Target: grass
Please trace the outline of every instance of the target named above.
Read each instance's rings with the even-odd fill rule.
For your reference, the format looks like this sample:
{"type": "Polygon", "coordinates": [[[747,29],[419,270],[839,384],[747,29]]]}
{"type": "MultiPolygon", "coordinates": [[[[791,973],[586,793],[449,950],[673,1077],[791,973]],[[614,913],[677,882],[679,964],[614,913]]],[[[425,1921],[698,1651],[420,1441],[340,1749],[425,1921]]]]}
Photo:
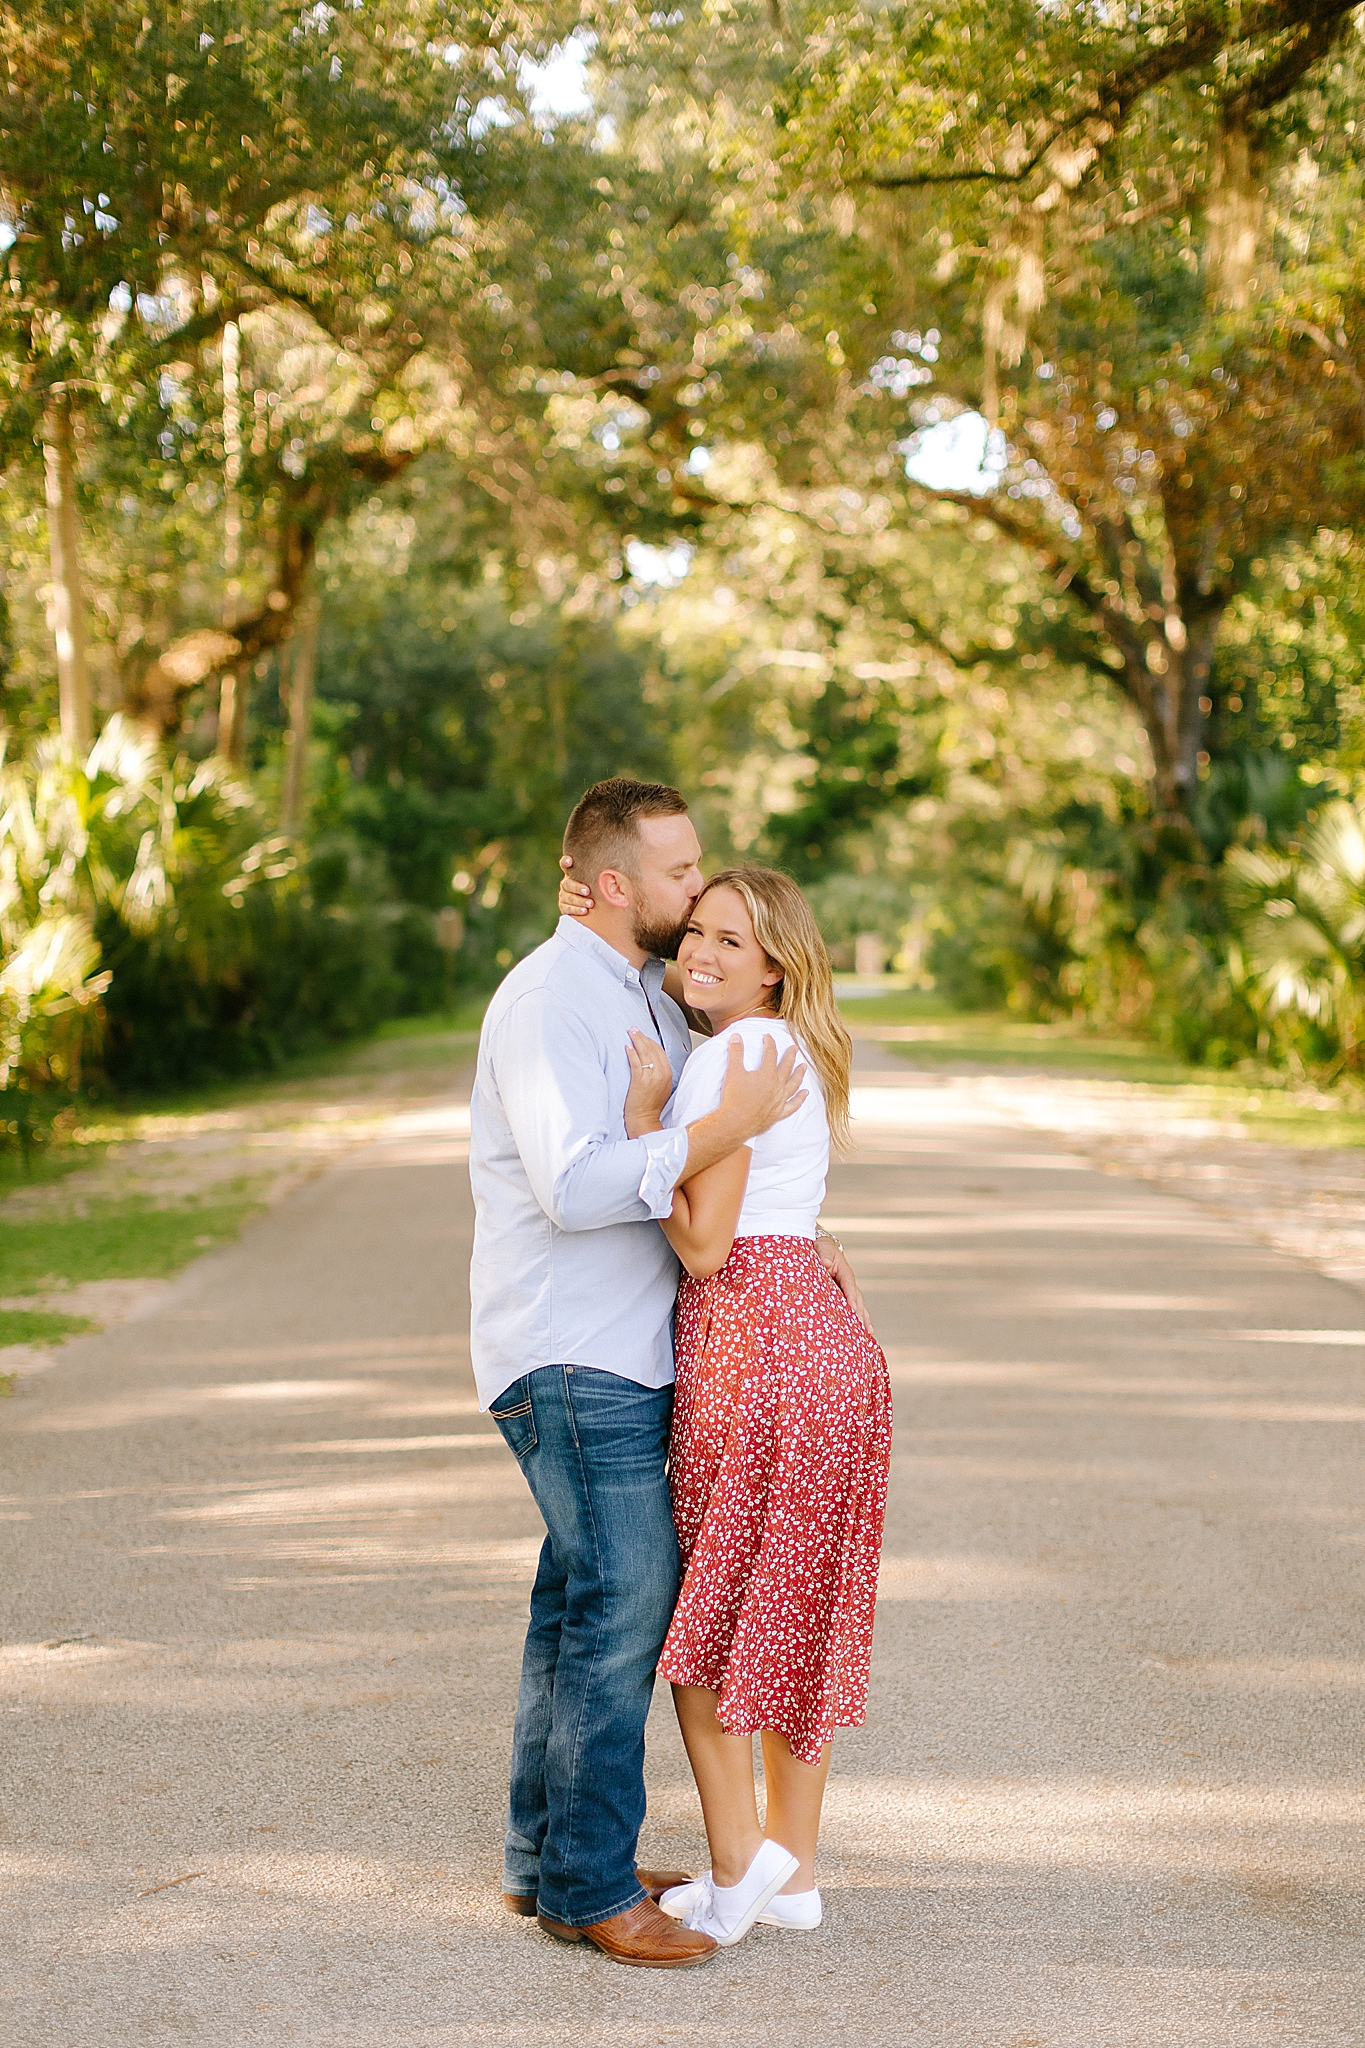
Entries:
{"type": "Polygon", "coordinates": [[[90,1146],[77,1146],[58,1142],[35,1149],[26,1166],[17,1148],[10,1147],[0,1150],[0,1204],[16,1189],[40,1186],[60,1179],[76,1168],[91,1164],[93,1155],[90,1146]]]}
{"type": "Polygon", "coordinates": [[[91,1202],[85,1213],[6,1220],[0,1239],[0,1295],[31,1294],[92,1280],[168,1276],[201,1252],[234,1236],[256,1205],[247,1195],[226,1201],[159,1207],[143,1200],[91,1202]]]}
{"type": "Polygon", "coordinates": [[[51,1344],[97,1327],[87,1318],[40,1311],[0,1309],[0,1349],[17,1344],[51,1344]]]}
{"type": "Polygon", "coordinates": [[[906,993],[843,1001],[846,1019],[875,1035],[878,1025],[887,1027],[886,1048],[916,1068],[1026,1073],[1123,1083],[1160,1093],[1161,1099],[1194,1115],[1243,1124],[1249,1136],[1270,1142],[1303,1146],[1365,1146],[1365,1106],[1354,1096],[1296,1085],[1288,1076],[1265,1070],[1222,1071],[1192,1066],[1146,1040],[1101,1036],[1069,1022],[1034,1024],[1000,1013],[956,1013],[932,994],[906,993]]]}

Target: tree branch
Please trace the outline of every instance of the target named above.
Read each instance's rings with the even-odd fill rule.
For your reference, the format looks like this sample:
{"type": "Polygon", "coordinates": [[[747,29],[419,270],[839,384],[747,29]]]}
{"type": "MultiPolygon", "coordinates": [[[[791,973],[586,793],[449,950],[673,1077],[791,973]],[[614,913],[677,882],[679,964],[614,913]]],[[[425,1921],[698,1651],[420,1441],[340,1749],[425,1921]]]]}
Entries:
{"type": "Polygon", "coordinates": [[[1005,171],[986,164],[949,172],[928,171],[887,174],[855,181],[888,191],[975,182],[1018,185],[1032,175],[1057,143],[1087,121],[1099,121],[1106,132],[1098,140],[1109,141],[1126,125],[1136,105],[1149,92],[1181,73],[1200,68],[1225,52],[1264,36],[1295,35],[1295,42],[1226,99],[1262,113],[1284,96],[1330,47],[1353,12],[1356,0],[1299,0],[1287,10],[1282,0],[1264,0],[1264,4],[1230,20],[1224,15],[1194,13],[1184,34],[1095,80],[1078,107],[1048,123],[1042,139],[1019,170],[1005,171]]]}

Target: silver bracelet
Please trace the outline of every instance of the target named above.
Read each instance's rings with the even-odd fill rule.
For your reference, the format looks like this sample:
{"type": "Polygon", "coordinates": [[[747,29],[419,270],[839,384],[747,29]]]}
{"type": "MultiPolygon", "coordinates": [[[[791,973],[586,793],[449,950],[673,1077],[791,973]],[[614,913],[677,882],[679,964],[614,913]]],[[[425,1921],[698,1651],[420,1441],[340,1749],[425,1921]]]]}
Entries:
{"type": "Polygon", "coordinates": [[[839,1239],[817,1222],[816,1231],[817,1240],[822,1237],[834,1243],[840,1254],[844,1256],[844,1247],[839,1239]]]}

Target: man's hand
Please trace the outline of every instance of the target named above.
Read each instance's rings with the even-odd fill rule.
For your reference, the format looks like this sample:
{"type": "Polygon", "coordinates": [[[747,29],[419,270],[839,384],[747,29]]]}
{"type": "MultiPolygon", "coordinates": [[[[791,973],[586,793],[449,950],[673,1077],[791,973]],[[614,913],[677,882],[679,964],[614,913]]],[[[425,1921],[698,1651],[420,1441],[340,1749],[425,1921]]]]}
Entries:
{"type": "Polygon", "coordinates": [[[841,1247],[834,1238],[826,1235],[816,1238],[817,1253],[864,1326],[871,1334],[875,1335],[862,1294],[852,1269],[841,1247]]]}
{"type": "Polygon", "coordinates": [[[775,1041],[766,1036],[759,1066],[751,1071],[745,1069],[743,1040],[732,1036],[721,1103],[717,1109],[687,1127],[688,1153],[678,1180],[686,1181],[737,1150],[741,1145],[794,1113],[806,1097],[801,1085],[806,1069],[798,1064],[795,1046],[778,1059],[775,1041]]]}
{"type": "Polygon", "coordinates": [[[730,1118],[738,1142],[745,1142],[791,1116],[806,1099],[806,1091],[800,1086],[806,1072],[793,1045],[778,1059],[775,1039],[765,1036],[759,1066],[751,1070],[745,1067],[743,1040],[737,1036],[730,1038],[720,1112],[730,1118]]]}

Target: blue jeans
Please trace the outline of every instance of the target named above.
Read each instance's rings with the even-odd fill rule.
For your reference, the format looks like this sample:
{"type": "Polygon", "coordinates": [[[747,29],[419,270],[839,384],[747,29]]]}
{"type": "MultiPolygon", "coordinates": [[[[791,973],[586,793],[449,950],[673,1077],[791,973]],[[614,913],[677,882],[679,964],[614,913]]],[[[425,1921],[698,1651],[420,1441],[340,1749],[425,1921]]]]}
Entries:
{"type": "Polygon", "coordinates": [[[624,1910],[645,1896],[635,1874],[636,1841],[645,1815],[644,1733],[657,1662],[677,1597],[679,1560],[665,1471],[674,1389],[650,1390],[602,1369],[555,1365],[534,1370],[500,1395],[490,1411],[520,1463],[547,1529],[532,1594],[515,1723],[503,1889],[537,1897],[541,1914],[567,1926],[587,1926],[624,1910]]]}

